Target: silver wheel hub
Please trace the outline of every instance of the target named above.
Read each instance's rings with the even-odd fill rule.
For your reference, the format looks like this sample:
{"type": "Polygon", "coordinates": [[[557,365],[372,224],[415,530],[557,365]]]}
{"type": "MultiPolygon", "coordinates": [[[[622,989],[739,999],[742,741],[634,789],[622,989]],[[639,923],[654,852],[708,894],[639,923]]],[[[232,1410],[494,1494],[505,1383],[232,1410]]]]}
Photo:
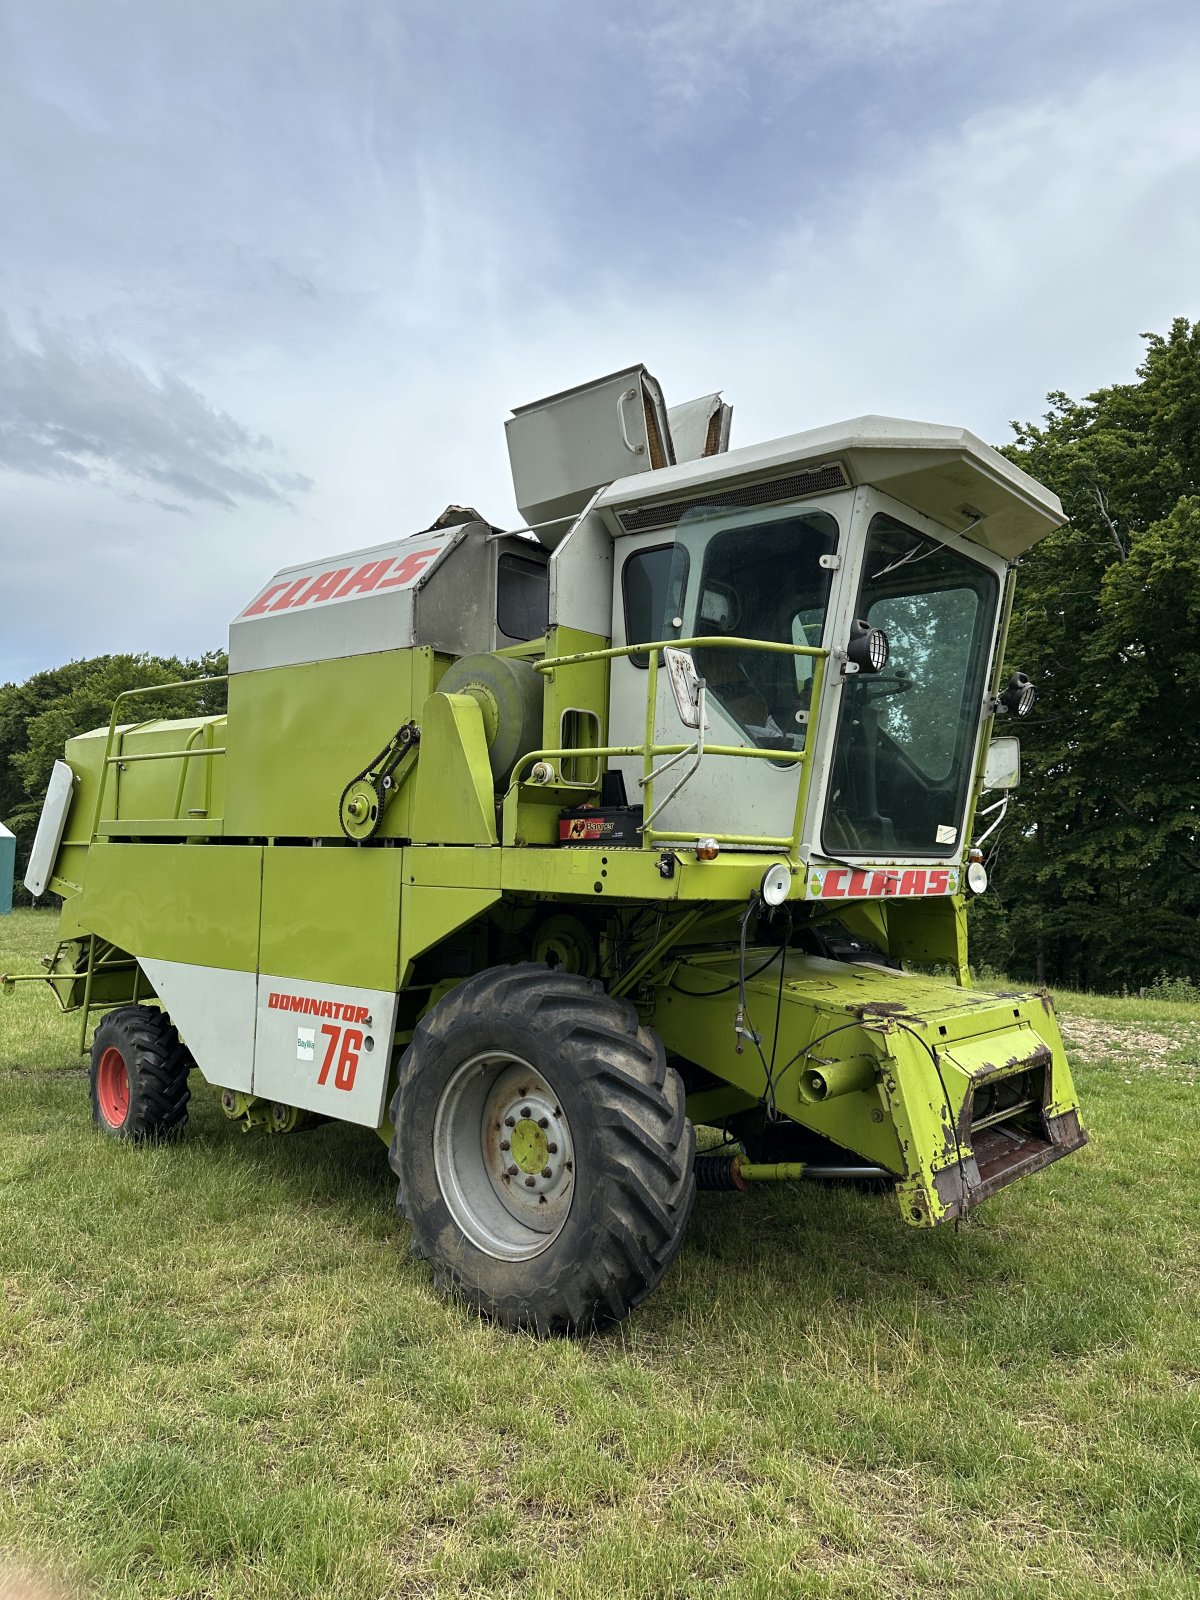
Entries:
{"type": "Polygon", "coordinates": [[[446,1085],[435,1113],[433,1142],[436,1173],[443,1198],[461,1231],[480,1250],[499,1259],[526,1260],[547,1248],[565,1225],[574,1191],[575,1159],[569,1122],[552,1085],[524,1060],[506,1052],[487,1052],[463,1062],[446,1085]]]}

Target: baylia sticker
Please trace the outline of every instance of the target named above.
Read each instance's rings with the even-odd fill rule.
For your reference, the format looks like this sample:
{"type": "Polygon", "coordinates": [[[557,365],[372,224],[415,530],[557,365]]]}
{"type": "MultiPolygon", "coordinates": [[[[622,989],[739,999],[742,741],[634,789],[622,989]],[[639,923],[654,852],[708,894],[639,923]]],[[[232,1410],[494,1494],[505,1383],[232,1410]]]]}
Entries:
{"type": "Polygon", "coordinates": [[[856,868],[831,866],[810,868],[807,878],[809,898],[826,900],[841,899],[939,896],[959,893],[960,869],[956,867],[913,868],[909,867],[866,867],[856,868]]]}
{"type": "Polygon", "coordinates": [[[936,830],[936,843],[940,845],[951,845],[955,843],[957,838],[957,828],[949,825],[939,825],[936,830]]]}
{"type": "Polygon", "coordinates": [[[297,1042],[296,1053],[298,1061],[307,1062],[313,1062],[315,1058],[315,1029],[302,1027],[297,1029],[297,1042]]]}

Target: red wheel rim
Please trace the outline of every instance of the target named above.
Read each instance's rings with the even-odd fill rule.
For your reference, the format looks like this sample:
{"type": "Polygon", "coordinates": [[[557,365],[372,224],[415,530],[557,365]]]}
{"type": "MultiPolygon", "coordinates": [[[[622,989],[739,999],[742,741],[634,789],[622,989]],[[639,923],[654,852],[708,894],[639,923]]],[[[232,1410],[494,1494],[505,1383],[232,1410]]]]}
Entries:
{"type": "Polygon", "coordinates": [[[113,1046],[103,1050],[97,1069],[97,1098],[100,1111],[105,1122],[114,1129],[122,1127],[128,1114],[130,1097],[128,1073],[121,1051],[113,1046]]]}

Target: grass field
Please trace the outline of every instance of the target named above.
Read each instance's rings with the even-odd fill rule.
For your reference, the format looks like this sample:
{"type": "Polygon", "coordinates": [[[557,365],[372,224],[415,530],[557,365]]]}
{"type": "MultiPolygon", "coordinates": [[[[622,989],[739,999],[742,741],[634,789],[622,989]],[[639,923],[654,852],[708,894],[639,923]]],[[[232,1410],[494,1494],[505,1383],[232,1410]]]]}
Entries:
{"type": "MultiPolygon", "coordinates": [[[[994,1198],[967,1227],[925,1235],[906,1230],[888,1199],[809,1187],[701,1197],[679,1264],[630,1323],[587,1341],[542,1343],[497,1332],[432,1297],[427,1269],[408,1261],[383,1148],[372,1133],[329,1126],[290,1139],[242,1135],[198,1082],[188,1140],[175,1149],[127,1150],[92,1132],[74,1019],[60,1018],[49,994],[28,985],[0,1005],[0,1550],[94,1596],[721,1596],[1198,1596],[1200,1591],[1200,1009],[1178,1004],[1060,997],[1093,1143],[1084,1152],[994,1198]]],[[[26,911],[0,923],[0,970],[24,967],[53,942],[53,918],[26,911]]]]}

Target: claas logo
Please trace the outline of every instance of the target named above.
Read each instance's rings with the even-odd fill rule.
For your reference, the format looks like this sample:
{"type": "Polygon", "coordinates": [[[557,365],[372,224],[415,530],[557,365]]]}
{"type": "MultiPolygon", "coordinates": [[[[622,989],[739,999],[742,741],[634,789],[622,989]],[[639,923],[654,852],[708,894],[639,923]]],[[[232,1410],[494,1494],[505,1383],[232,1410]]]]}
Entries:
{"type": "Polygon", "coordinates": [[[240,614],[245,618],[292,610],[311,604],[319,604],[356,595],[407,587],[416,581],[430,561],[439,554],[443,545],[411,551],[400,557],[390,556],[355,567],[331,568],[315,574],[309,573],[293,580],[273,583],[240,614]]]}

